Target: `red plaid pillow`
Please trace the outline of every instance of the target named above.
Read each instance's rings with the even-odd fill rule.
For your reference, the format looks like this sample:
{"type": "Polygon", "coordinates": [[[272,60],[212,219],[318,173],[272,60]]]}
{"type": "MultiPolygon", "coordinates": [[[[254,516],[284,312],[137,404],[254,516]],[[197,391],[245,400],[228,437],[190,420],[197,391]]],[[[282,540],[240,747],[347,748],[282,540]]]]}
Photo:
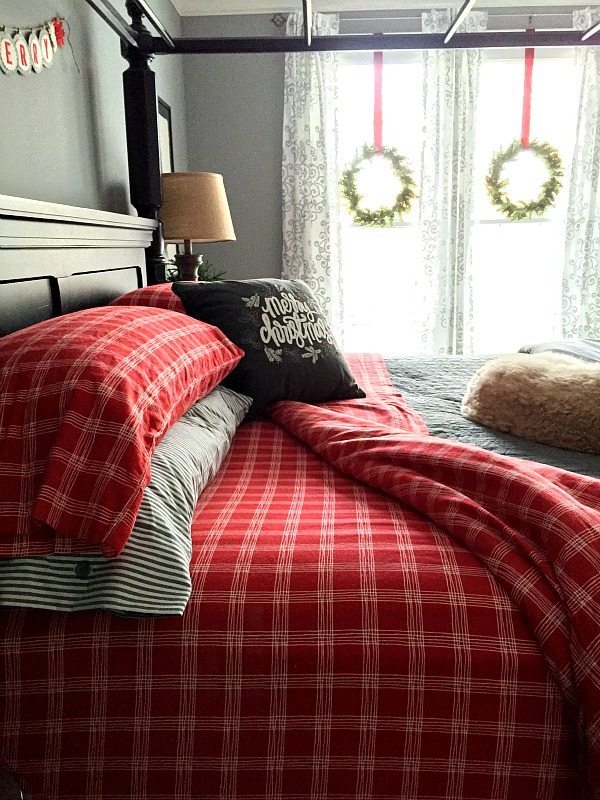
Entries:
{"type": "Polygon", "coordinates": [[[237,364],[244,353],[214,327],[185,316],[156,308],[104,307],[77,312],[40,323],[0,339],[0,558],[99,548],[105,555],[119,554],[131,532],[143,490],[150,480],[150,457],[163,435],[187,408],[214,388],[237,364]]]}
{"type": "Polygon", "coordinates": [[[186,313],[182,303],[179,297],[172,292],[172,283],[163,283],[133,290],[111,301],[110,305],[142,306],[155,307],[176,311],[182,313],[186,313]]]}

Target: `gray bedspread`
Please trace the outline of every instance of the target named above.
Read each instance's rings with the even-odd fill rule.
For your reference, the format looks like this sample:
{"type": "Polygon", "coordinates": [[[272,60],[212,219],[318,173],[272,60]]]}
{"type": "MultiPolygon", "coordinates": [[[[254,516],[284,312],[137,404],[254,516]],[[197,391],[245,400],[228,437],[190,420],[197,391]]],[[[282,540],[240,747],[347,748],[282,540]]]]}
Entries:
{"type": "Polygon", "coordinates": [[[464,418],[460,411],[461,401],[470,377],[488,359],[448,356],[435,358],[387,358],[386,363],[394,385],[422,416],[429,429],[431,435],[457,440],[505,455],[537,461],[589,476],[600,478],[600,456],[591,455],[543,445],[493,430],[464,418]]]}

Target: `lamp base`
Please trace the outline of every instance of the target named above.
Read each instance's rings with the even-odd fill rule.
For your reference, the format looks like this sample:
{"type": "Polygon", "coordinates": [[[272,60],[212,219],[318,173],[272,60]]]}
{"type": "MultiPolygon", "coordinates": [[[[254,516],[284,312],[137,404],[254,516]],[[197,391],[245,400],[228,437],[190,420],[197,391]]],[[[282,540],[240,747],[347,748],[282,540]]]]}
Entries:
{"type": "Polygon", "coordinates": [[[177,253],[174,258],[178,273],[179,280],[188,281],[198,281],[198,271],[203,259],[202,255],[194,253],[185,253],[181,254],[177,253]]]}

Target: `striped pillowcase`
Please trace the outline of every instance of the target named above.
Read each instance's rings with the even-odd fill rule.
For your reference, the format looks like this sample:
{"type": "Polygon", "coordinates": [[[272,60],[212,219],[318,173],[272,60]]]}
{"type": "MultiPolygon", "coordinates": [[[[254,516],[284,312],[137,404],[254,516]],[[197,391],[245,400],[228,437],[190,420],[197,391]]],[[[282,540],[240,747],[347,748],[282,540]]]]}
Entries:
{"type": "Polygon", "coordinates": [[[191,407],[167,433],[154,452],[151,463],[151,481],[145,490],[132,533],[122,552],[112,559],[97,552],[71,555],[56,554],[0,560],[0,606],[14,606],[63,611],[104,610],[119,614],[161,616],[182,614],[190,596],[191,521],[199,494],[216,473],[229,449],[233,435],[250,407],[251,399],[219,385],[211,393],[191,407]]]}

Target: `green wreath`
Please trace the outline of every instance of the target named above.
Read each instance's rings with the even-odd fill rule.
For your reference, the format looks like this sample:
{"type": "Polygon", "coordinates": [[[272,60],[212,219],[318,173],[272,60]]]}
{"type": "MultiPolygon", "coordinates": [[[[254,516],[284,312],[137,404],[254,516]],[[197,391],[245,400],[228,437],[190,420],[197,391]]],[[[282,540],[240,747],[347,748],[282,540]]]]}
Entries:
{"type": "Polygon", "coordinates": [[[548,143],[535,140],[530,143],[528,149],[544,161],[549,173],[549,177],[544,183],[537,198],[529,202],[511,200],[507,191],[508,181],[502,179],[502,171],[506,164],[514,160],[519,153],[525,149],[520,140],[514,140],[507,148],[494,154],[486,180],[487,192],[494,206],[505,216],[510,220],[516,221],[541,215],[553,205],[562,185],[561,179],[563,175],[562,161],[557,150],[548,143]]]}
{"type": "Polygon", "coordinates": [[[344,171],[340,182],[342,193],[348,204],[349,211],[357,224],[365,226],[382,227],[391,226],[396,214],[402,220],[402,215],[409,212],[412,202],[416,196],[413,175],[407,164],[407,159],[399,154],[396,149],[388,147],[379,149],[371,145],[364,145],[354,158],[349,167],[344,171]],[[401,189],[398,193],[393,206],[370,209],[361,206],[362,197],[358,192],[356,185],[356,177],[361,165],[377,156],[385,158],[390,164],[393,172],[401,185],[401,189]]]}

